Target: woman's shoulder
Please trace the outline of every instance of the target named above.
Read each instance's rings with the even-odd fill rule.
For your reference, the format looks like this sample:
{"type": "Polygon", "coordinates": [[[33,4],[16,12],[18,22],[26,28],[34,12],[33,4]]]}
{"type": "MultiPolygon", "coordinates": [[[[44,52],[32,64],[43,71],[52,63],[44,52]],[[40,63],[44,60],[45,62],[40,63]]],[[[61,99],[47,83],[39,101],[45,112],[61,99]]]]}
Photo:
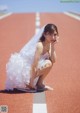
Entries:
{"type": "Polygon", "coordinates": [[[39,41],[37,44],[38,49],[39,48],[43,48],[43,46],[42,42],[39,41]]]}
{"type": "Polygon", "coordinates": [[[38,50],[41,55],[43,51],[43,46],[42,42],[38,42],[37,45],[37,52],[38,50]]]}

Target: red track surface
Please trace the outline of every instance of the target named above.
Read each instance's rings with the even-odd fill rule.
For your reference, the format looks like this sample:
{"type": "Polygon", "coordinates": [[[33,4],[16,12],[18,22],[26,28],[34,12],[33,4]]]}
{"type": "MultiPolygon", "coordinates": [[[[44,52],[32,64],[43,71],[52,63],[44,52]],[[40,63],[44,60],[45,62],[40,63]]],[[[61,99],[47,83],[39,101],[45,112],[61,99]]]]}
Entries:
{"type": "MultiPolygon", "coordinates": [[[[60,41],[56,46],[57,60],[48,76],[47,75],[46,82],[46,83],[54,88],[54,91],[47,91],[46,94],[46,100],[48,109],[48,113],[80,113],[80,55],[79,51],[80,47],[80,21],[74,19],[63,14],[43,13],[40,15],[41,19],[41,26],[48,23],[53,23],[57,25],[59,30],[59,33],[60,41]]],[[[10,56],[10,54],[18,51],[26,44],[30,37],[34,34],[35,26],[35,14],[13,14],[13,15],[6,18],[2,20],[0,20],[0,90],[2,90],[4,89],[6,77],[5,66],[10,56]]],[[[32,113],[33,95],[34,94],[22,93],[12,94],[2,93],[0,91],[0,105],[1,105],[5,104],[9,106],[9,113],[32,113]]]]}
{"type": "Polygon", "coordinates": [[[57,60],[53,67],[52,71],[50,73],[47,78],[47,83],[49,83],[54,89],[54,91],[52,92],[47,92],[46,95],[47,99],[48,111],[50,113],[80,113],[80,78],[80,21],[74,19],[63,14],[41,14],[41,25],[45,24],[49,22],[51,22],[57,25],[59,30],[59,33],[60,41],[56,46],[57,60]]]}
{"type": "MultiPolygon", "coordinates": [[[[35,14],[13,14],[13,15],[6,18],[0,21],[0,88],[1,90],[4,89],[5,85],[6,74],[5,70],[5,66],[10,56],[10,54],[18,51],[24,46],[29,39],[29,37],[33,36],[35,28],[35,22],[34,24],[35,18],[35,14]]],[[[8,105],[9,109],[9,113],[32,113],[32,103],[33,95],[29,94],[22,93],[12,94],[0,93],[0,105],[8,105]]]]}

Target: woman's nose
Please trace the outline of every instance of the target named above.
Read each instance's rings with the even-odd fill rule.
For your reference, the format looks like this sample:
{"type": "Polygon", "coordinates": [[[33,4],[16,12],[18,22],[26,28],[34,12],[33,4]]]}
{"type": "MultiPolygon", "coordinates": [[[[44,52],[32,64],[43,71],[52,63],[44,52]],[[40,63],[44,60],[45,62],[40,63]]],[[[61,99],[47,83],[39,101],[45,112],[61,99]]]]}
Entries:
{"type": "Polygon", "coordinates": [[[57,36],[57,39],[59,39],[59,36],[57,36]]]}
{"type": "Polygon", "coordinates": [[[57,37],[55,36],[54,35],[53,40],[56,40],[57,37]]]}

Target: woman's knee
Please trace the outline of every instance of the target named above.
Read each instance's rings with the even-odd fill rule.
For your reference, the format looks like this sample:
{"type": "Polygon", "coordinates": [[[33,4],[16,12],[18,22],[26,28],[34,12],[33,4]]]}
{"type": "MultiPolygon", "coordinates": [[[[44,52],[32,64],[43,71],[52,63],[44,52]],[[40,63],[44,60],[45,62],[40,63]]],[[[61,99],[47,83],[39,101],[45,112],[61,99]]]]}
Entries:
{"type": "Polygon", "coordinates": [[[37,69],[42,70],[43,70],[47,68],[51,68],[53,64],[52,63],[50,60],[45,60],[43,64],[37,69]]]}
{"type": "Polygon", "coordinates": [[[50,60],[46,60],[44,67],[45,68],[46,68],[50,67],[51,69],[52,65],[52,62],[50,60]]]}
{"type": "Polygon", "coordinates": [[[50,71],[52,67],[52,62],[50,60],[46,60],[45,62],[44,60],[44,65],[39,68],[37,72],[37,75],[43,75],[45,73],[50,71]]]}

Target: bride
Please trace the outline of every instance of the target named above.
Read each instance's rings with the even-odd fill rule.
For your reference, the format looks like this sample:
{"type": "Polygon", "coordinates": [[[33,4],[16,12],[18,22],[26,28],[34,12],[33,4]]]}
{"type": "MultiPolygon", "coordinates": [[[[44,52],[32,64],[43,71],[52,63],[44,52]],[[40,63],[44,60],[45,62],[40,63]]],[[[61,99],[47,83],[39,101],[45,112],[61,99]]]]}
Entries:
{"type": "Polygon", "coordinates": [[[52,24],[48,24],[44,26],[40,29],[40,30],[38,34],[33,36],[31,40],[23,47],[19,53],[16,53],[12,54],[9,60],[9,61],[6,66],[7,77],[6,82],[6,89],[9,90],[13,90],[15,88],[23,88],[23,89],[27,88],[32,89],[41,89],[45,87],[45,85],[43,83],[44,80],[47,75],[51,69],[53,65],[54,62],[55,64],[56,56],[56,55],[54,47],[55,44],[58,40],[58,31],[56,25],[52,24]]]}

